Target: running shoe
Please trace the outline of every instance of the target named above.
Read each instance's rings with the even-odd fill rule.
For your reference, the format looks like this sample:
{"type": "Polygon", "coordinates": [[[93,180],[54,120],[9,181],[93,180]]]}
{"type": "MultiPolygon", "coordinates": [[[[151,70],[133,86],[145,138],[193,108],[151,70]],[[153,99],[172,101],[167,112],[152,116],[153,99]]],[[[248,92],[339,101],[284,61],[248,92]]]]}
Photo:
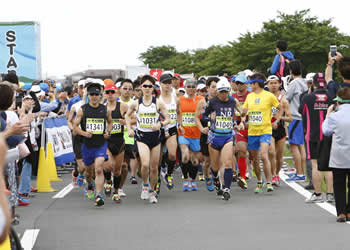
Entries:
{"type": "Polygon", "coordinates": [[[127,196],[125,192],[124,192],[122,188],[119,188],[118,191],[119,196],[122,197],[126,197],[127,196]]]}
{"type": "Polygon", "coordinates": [[[167,175],[167,186],[169,190],[170,190],[174,188],[173,177],[169,175],[167,175]]]}
{"type": "Polygon", "coordinates": [[[74,174],[74,171],[72,171],[72,182],[74,186],[77,186],[77,177],[74,176],[75,172],[74,174]]]}
{"type": "Polygon", "coordinates": [[[84,183],[84,176],[82,175],[78,175],[77,179],[77,183],[80,188],[84,183]]]}
{"type": "Polygon", "coordinates": [[[18,200],[18,206],[26,206],[30,205],[30,204],[29,200],[24,199],[20,198],[18,200]]]}
{"type": "Polygon", "coordinates": [[[158,196],[160,194],[160,190],[161,182],[160,178],[158,178],[155,188],[155,192],[157,193],[158,196]]]}
{"type": "Polygon", "coordinates": [[[198,188],[195,180],[192,180],[190,186],[191,184],[191,190],[194,191],[198,191],[198,188]]]}
{"type": "Polygon", "coordinates": [[[273,176],[272,179],[272,184],[273,186],[277,186],[276,183],[276,176],[273,176]]]}
{"type": "Polygon", "coordinates": [[[278,175],[275,177],[276,185],[278,188],[280,185],[280,177],[278,175]]]}
{"type": "Polygon", "coordinates": [[[244,190],[246,190],[248,187],[246,180],[243,178],[238,177],[238,185],[244,190]]]}
{"type": "Polygon", "coordinates": [[[297,175],[294,171],[293,173],[287,173],[286,175],[291,178],[296,176],[297,175]]]}
{"type": "Polygon", "coordinates": [[[222,197],[223,195],[223,200],[227,200],[226,201],[230,199],[231,195],[230,197],[230,189],[226,188],[223,190],[223,192],[222,197]]]}
{"type": "Polygon", "coordinates": [[[95,194],[93,190],[87,190],[87,195],[88,199],[93,200],[95,196],[95,194]]]}
{"type": "Polygon", "coordinates": [[[131,182],[131,184],[137,184],[138,183],[136,177],[135,176],[131,176],[130,180],[131,182]]]}
{"type": "Polygon", "coordinates": [[[84,196],[87,196],[87,188],[85,187],[83,192],[84,196]]]}
{"type": "Polygon", "coordinates": [[[223,196],[223,190],[222,189],[218,189],[216,192],[217,196],[223,196]]]}
{"type": "Polygon", "coordinates": [[[335,201],[335,199],[333,193],[327,193],[326,196],[326,202],[327,202],[331,203],[335,201]]]}
{"type": "Polygon", "coordinates": [[[322,194],[317,196],[315,192],[311,195],[312,196],[304,201],[307,203],[320,203],[324,202],[322,195],[322,194]]]}
{"type": "Polygon", "coordinates": [[[153,192],[149,194],[149,202],[152,204],[156,204],[158,201],[156,192],[153,192]]]}
{"type": "Polygon", "coordinates": [[[203,172],[199,172],[198,175],[199,181],[205,181],[205,178],[203,172]]]}
{"type": "Polygon", "coordinates": [[[208,191],[210,191],[210,192],[214,191],[215,187],[214,186],[213,181],[211,177],[207,178],[205,178],[206,188],[207,186],[208,191]]]}
{"type": "Polygon", "coordinates": [[[95,206],[98,206],[99,207],[104,205],[104,200],[103,195],[99,194],[95,197],[95,206]]]}
{"type": "Polygon", "coordinates": [[[119,195],[115,193],[114,195],[113,193],[112,199],[114,202],[118,204],[121,203],[121,200],[119,195]]]}
{"type": "Polygon", "coordinates": [[[31,192],[37,192],[39,190],[37,188],[31,187],[31,192]]]}
{"type": "Polygon", "coordinates": [[[304,182],[305,180],[305,175],[302,176],[296,175],[295,176],[287,179],[285,180],[289,182],[290,181],[300,182],[304,182]]]}
{"type": "Polygon", "coordinates": [[[113,189],[112,184],[110,184],[106,183],[104,187],[105,189],[105,195],[108,197],[110,197],[112,192],[112,187],[113,189]]]}
{"type": "Polygon", "coordinates": [[[263,192],[263,183],[258,183],[254,191],[254,193],[258,194],[259,193],[263,192]]]}
{"type": "Polygon", "coordinates": [[[189,181],[187,181],[185,180],[183,184],[183,191],[185,192],[190,191],[189,186],[189,181]]]}
{"type": "Polygon", "coordinates": [[[267,192],[271,192],[275,190],[274,189],[271,183],[268,183],[266,184],[267,192]]]}
{"type": "Polygon", "coordinates": [[[221,189],[219,177],[214,178],[216,177],[213,178],[213,183],[216,189],[219,190],[221,189]]]}
{"type": "Polygon", "coordinates": [[[149,198],[149,186],[143,185],[143,188],[141,194],[141,199],[144,200],[150,199],[149,198]]]}

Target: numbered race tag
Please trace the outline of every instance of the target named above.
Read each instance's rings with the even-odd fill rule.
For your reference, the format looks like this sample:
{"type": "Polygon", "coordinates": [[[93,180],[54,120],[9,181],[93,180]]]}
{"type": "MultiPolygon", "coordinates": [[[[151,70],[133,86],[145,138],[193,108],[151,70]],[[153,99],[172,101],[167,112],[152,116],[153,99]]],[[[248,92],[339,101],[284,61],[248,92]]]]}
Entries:
{"type": "Polygon", "coordinates": [[[157,121],[156,120],[157,114],[155,113],[140,113],[139,116],[139,123],[141,128],[152,128],[153,124],[156,124],[157,121]]]}
{"type": "Polygon", "coordinates": [[[103,134],[104,130],[104,119],[102,118],[86,118],[86,128],[87,132],[88,130],[92,131],[92,133],[96,135],[100,135],[103,134]]]}
{"type": "Polygon", "coordinates": [[[185,127],[195,127],[196,125],[194,118],[195,117],[195,113],[186,113],[186,112],[182,114],[182,125],[185,127]]]}
{"type": "Polygon", "coordinates": [[[262,113],[261,111],[250,111],[249,114],[249,124],[252,125],[262,125],[263,118],[262,113]]]}
{"type": "Polygon", "coordinates": [[[233,121],[232,117],[226,117],[220,116],[216,116],[216,121],[215,125],[216,129],[221,130],[232,130],[233,126],[233,121]]]}
{"type": "Polygon", "coordinates": [[[120,119],[113,119],[112,122],[113,120],[113,125],[112,129],[111,134],[115,134],[123,132],[121,130],[121,128],[120,119]]]}
{"type": "Polygon", "coordinates": [[[168,110],[168,112],[170,119],[170,124],[176,124],[177,120],[177,114],[176,110],[172,109],[173,110],[168,110]]]}

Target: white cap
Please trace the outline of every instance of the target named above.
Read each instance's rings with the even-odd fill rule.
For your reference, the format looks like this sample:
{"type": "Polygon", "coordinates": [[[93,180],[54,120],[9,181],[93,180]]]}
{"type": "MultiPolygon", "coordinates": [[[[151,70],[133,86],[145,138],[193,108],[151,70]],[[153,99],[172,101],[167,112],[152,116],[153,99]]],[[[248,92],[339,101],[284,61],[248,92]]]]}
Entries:
{"type": "Polygon", "coordinates": [[[247,69],[243,71],[246,77],[249,77],[254,74],[250,69],[247,69]]]}
{"type": "Polygon", "coordinates": [[[85,86],[85,82],[86,84],[87,80],[79,80],[78,83],[78,87],[83,86],[85,86]]]}
{"type": "Polygon", "coordinates": [[[226,77],[219,77],[220,80],[217,83],[216,87],[218,92],[223,91],[230,91],[231,89],[231,85],[227,79],[226,77]]]}
{"type": "Polygon", "coordinates": [[[267,78],[266,82],[268,82],[274,80],[280,81],[280,79],[275,75],[271,75],[267,78]]]}
{"type": "Polygon", "coordinates": [[[206,85],[201,83],[200,85],[199,83],[197,87],[196,90],[200,90],[206,88],[206,85]]]}
{"type": "Polygon", "coordinates": [[[315,73],[309,73],[307,74],[305,79],[307,80],[305,81],[312,82],[313,80],[313,76],[314,78],[315,73]]]}
{"type": "Polygon", "coordinates": [[[35,93],[38,98],[41,96],[45,95],[45,92],[41,90],[40,86],[38,85],[33,85],[30,90],[31,91],[35,93]]]}

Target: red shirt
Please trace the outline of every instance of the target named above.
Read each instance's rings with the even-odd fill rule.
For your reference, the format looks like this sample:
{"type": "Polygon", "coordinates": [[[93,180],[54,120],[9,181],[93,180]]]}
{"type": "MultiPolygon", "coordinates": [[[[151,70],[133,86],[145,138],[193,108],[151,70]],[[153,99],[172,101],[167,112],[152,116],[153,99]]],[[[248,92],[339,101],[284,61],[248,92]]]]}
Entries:
{"type": "MultiPolygon", "coordinates": [[[[240,103],[240,104],[242,107],[246,99],[248,94],[252,92],[248,91],[245,91],[247,92],[243,95],[239,95],[238,93],[240,92],[237,92],[231,95],[240,103]]],[[[235,112],[235,119],[236,121],[240,121],[241,120],[240,115],[238,112],[235,112]]],[[[248,118],[247,116],[246,120],[247,122],[248,118]]]]}

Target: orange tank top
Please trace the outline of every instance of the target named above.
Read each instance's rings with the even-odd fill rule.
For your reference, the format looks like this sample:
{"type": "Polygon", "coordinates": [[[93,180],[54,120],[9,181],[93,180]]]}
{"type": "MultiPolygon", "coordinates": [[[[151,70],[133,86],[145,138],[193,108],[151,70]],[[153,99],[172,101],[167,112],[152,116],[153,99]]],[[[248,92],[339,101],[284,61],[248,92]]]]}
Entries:
{"type": "Polygon", "coordinates": [[[197,126],[194,119],[195,115],[196,108],[198,104],[198,102],[204,97],[199,96],[195,96],[195,98],[194,99],[190,99],[183,96],[181,96],[179,100],[180,100],[180,108],[182,115],[182,124],[185,132],[183,136],[180,131],[178,131],[179,136],[182,136],[189,138],[198,139],[200,138],[201,134],[200,130],[197,126]]]}

